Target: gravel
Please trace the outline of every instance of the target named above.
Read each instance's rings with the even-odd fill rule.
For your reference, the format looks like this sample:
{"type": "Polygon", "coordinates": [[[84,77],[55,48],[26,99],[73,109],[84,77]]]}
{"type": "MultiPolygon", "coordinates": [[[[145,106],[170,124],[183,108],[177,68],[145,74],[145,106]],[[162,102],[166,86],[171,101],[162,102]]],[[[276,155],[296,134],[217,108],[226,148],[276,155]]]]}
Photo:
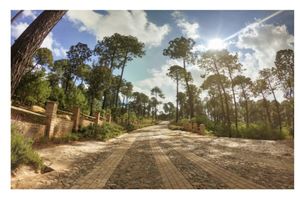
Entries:
{"type": "Polygon", "coordinates": [[[118,166],[106,184],[104,188],[109,189],[120,189],[124,188],[131,189],[156,189],[163,188],[162,180],[158,169],[155,164],[155,160],[151,152],[151,149],[149,141],[146,137],[138,137],[131,147],[126,153],[118,166]]]}

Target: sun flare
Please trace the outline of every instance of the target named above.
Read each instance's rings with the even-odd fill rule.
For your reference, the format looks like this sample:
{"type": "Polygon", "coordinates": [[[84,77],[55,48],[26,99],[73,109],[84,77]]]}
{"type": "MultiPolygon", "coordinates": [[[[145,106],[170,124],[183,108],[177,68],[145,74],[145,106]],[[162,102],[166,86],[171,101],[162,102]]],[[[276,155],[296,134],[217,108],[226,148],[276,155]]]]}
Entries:
{"type": "Polygon", "coordinates": [[[217,50],[221,50],[225,48],[225,44],[222,39],[217,38],[210,40],[208,43],[208,49],[217,50]]]}

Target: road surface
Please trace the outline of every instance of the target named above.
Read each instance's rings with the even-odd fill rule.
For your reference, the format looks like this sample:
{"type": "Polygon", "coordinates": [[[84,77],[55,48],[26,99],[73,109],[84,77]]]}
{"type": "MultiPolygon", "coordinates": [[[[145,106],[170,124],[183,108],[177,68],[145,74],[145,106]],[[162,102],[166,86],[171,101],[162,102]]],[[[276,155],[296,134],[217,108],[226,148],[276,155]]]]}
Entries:
{"type": "MultiPolygon", "coordinates": [[[[102,146],[83,157],[59,150],[63,155],[56,154],[55,157],[60,159],[59,163],[64,164],[64,160],[72,157],[74,161],[63,168],[52,172],[12,180],[12,188],[51,188],[86,189],[253,189],[276,188],[294,188],[294,181],[293,146],[290,141],[276,141],[254,140],[231,138],[220,138],[203,136],[183,131],[172,131],[167,128],[167,123],[163,122],[159,125],[152,126],[137,130],[107,143],[96,142],[97,146],[102,146]]],[[[51,160],[51,155],[55,149],[44,149],[40,152],[43,156],[47,150],[47,158],[51,160]]],[[[73,145],[65,147],[78,147],[73,145]]]]}

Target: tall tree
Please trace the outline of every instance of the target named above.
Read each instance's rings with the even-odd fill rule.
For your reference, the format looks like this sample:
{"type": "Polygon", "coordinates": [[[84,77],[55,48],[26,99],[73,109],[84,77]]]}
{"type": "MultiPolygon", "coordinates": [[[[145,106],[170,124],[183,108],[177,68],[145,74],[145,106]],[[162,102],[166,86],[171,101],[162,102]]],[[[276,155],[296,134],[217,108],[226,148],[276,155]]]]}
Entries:
{"type": "Polygon", "coordinates": [[[118,104],[120,87],[121,87],[123,76],[125,67],[127,63],[137,57],[141,57],[145,54],[144,47],[145,46],[144,43],[140,42],[139,42],[137,38],[132,36],[122,36],[122,38],[120,44],[121,51],[122,55],[121,69],[121,73],[119,83],[117,87],[117,90],[115,100],[115,105],[117,108],[118,104]]]}
{"type": "MultiPolygon", "coordinates": [[[[204,68],[209,73],[217,74],[220,77],[222,77],[221,76],[223,72],[223,68],[224,54],[227,54],[226,50],[218,51],[210,50],[202,54],[199,64],[200,69],[204,68]]],[[[224,82],[224,78],[218,78],[219,84],[222,90],[224,98],[224,101],[226,109],[227,129],[229,133],[229,137],[231,137],[231,119],[230,114],[229,97],[226,91],[226,82],[224,82]]]]}
{"type": "Polygon", "coordinates": [[[174,65],[169,68],[169,72],[166,74],[170,77],[176,81],[176,122],[177,124],[179,119],[178,102],[179,104],[178,98],[179,86],[179,82],[184,79],[185,75],[185,70],[181,67],[177,65],[174,65]]]}
{"type": "Polygon", "coordinates": [[[92,57],[92,52],[87,45],[80,42],[75,45],[71,46],[68,52],[67,51],[67,56],[69,60],[69,66],[70,67],[66,68],[65,77],[66,78],[65,91],[65,92],[68,97],[68,92],[70,88],[70,84],[73,80],[77,73],[79,67],[80,67],[90,60],[91,55],[92,57]]]}
{"type": "Polygon", "coordinates": [[[265,109],[266,113],[266,117],[268,126],[272,125],[272,123],[270,111],[270,107],[267,99],[266,98],[268,94],[269,96],[269,92],[267,82],[262,79],[257,79],[254,83],[252,89],[253,94],[256,96],[261,95],[263,99],[263,105],[265,109]]]}
{"type": "Polygon", "coordinates": [[[168,118],[169,119],[173,118],[174,117],[175,107],[173,103],[171,102],[167,102],[169,103],[164,103],[163,107],[164,111],[168,118]]]}
{"type": "Polygon", "coordinates": [[[241,65],[238,60],[238,56],[237,54],[233,55],[231,54],[226,50],[222,51],[224,52],[220,60],[220,62],[222,66],[225,70],[226,71],[231,82],[231,89],[234,103],[235,117],[235,125],[237,133],[238,131],[238,110],[236,98],[235,89],[235,85],[233,81],[234,77],[234,74],[241,71],[241,65]]]}
{"type": "Polygon", "coordinates": [[[109,79],[111,75],[109,68],[104,66],[95,66],[91,71],[89,77],[87,81],[89,87],[88,88],[89,101],[90,109],[90,115],[93,115],[94,105],[95,98],[99,99],[102,97],[104,89],[105,90],[109,86],[107,83],[107,79],[109,79]]]}
{"type": "Polygon", "coordinates": [[[30,63],[34,54],[39,47],[42,43],[45,38],[56,24],[63,16],[67,12],[64,10],[49,11],[43,11],[26,29],[18,38],[14,43],[11,48],[11,95],[13,96],[16,88],[30,63]]]}
{"type": "MultiPolygon", "coordinates": [[[[164,97],[164,96],[160,88],[156,86],[157,87],[152,88],[151,91],[151,95],[154,95],[156,100],[155,107],[155,113],[154,111],[155,115],[155,119],[157,119],[157,106],[159,103],[158,98],[159,96],[162,100],[164,97]]],[[[155,101],[154,99],[153,101],[155,101]]]]}
{"type": "Polygon", "coordinates": [[[277,99],[275,92],[277,85],[278,87],[278,82],[276,81],[272,72],[272,69],[268,68],[266,68],[262,70],[258,73],[260,74],[261,78],[265,80],[267,84],[267,87],[272,94],[275,101],[276,110],[278,119],[279,127],[280,131],[282,131],[282,122],[280,109],[280,105],[277,99]]]}
{"type": "Polygon", "coordinates": [[[244,99],[245,101],[246,119],[246,126],[249,127],[249,107],[248,103],[249,99],[249,91],[251,90],[252,82],[250,78],[242,75],[237,75],[233,80],[233,84],[236,86],[240,87],[241,91],[241,95],[244,99]]]}
{"type": "MultiPolygon", "coordinates": [[[[108,68],[108,65],[111,72],[112,74],[114,70],[114,69],[118,69],[121,67],[122,59],[122,53],[121,42],[124,36],[121,35],[117,33],[116,33],[111,36],[107,37],[104,37],[102,41],[97,41],[97,43],[94,49],[94,54],[99,57],[98,58],[99,65],[107,66],[108,68]]],[[[107,103],[109,96],[109,91],[110,87],[104,91],[104,98],[102,108],[106,108],[108,103],[107,103]]],[[[112,81],[112,79],[109,79],[108,82],[111,87],[112,81]]]]}
{"type": "MultiPolygon", "coordinates": [[[[187,64],[193,61],[193,55],[192,50],[195,43],[194,39],[189,38],[181,37],[170,41],[169,46],[165,49],[163,50],[163,54],[164,56],[168,56],[172,59],[182,59],[183,63],[183,67],[186,71],[186,64],[187,64]]],[[[192,94],[190,90],[187,73],[186,72],[185,80],[187,91],[189,98],[190,114],[190,118],[194,118],[194,109],[193,107],[194,105],[192,101],[192,94]]]]}
{"type": "Polygon", "coordinates": [[[275,64],[274,73],[279,81],[280,81],[283,89],[285,93],[285,97],[288,99],[292,99],[294,95],[294,51],[290,49],[285,49],[287,50],[281,50],[277,52],[276,57],[275,64]]]}
{"type": "Polygon", "coordinates": [[[178,103],[180,108],[179,109],[179,119],[181,115],[182,118],[183,117],[185,116],[185,112],[187,111],[184,111],[186,102],[186,94],[182,92],[178,92],[178,96],[177,94],[178,99],[178,103]]]}
{"type": "MultiPolygon", "coordinates": [[[[209,95],[217,98],[219,99],[219,104],[221,108],[221,116],[216,116],[219,118],[221,118],[223,127],[225,126],[225,124],[227,121],[225,123],[224,119],[227,119],[226,115],[225,106],[226,100],[224,100],[224,94],[222,91],[221,85],[222,83],[225,88],[225,82],[229,82],[228,81],[227,77],[223,75],[214,74],[207,77],[202,84],[201,88],[205,90],[209,90],[209,95]]],[[[216,114],[215,108],[214,110],[215,114],[216,114]]],[[[228,125],[228,123],[226,124],[228,125]]],[[[226,127],[228,128],[228,126],[226,127]]]]}

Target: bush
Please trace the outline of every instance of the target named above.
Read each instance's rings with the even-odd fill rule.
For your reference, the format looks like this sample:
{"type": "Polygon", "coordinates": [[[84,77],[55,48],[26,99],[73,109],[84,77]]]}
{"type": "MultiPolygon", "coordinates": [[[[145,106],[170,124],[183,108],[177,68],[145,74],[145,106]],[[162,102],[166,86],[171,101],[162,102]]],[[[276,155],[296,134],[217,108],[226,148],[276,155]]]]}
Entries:
{"type": "Polygon", "coordinates": [[[11,130],[11,169],[13,170],[15,169],[22,164],[24,164],[32,166],[37,170],[41,170],[43,167],[43,162],[41,158],[39,156],[32,148],[33,141],[30,139],[26,138],[21,134],[18,132],[16,127],[12,125],[11,130]]]}
{"type": "Polygon", "coordinates": [[[70,143],[70,142],[74,141],[78,141],[80,138],[78,134],[76,133],[69,133],[67,134],[62,137],[55,138],[51,138],[50,141],[56,144],[70,143]]]}
{"type": "Polygon", "coordinates": [[[88,139],[105,140],[115,137],[123,133],[124,133],[124,128],[116,124],[112,123],[107,123],[105,122],[102,126],[96,125],[89,125],[88,127],[82,128],[79,132],[79,137],[88,139]]]}
{"type": "Polygon", "coordinates": [[[242,127],[240,128],[237,136],[234,137],[237,137],[253,139],[257,139],[274,140],[285,139],[288,135],[289,134],[287,129],[283,128],[281,132],[280,131],[278,128],[274,129],[275,128],[271,128],[265,125],[259,124],[253,124],[246,128],[247,127],[242,127]]]}

